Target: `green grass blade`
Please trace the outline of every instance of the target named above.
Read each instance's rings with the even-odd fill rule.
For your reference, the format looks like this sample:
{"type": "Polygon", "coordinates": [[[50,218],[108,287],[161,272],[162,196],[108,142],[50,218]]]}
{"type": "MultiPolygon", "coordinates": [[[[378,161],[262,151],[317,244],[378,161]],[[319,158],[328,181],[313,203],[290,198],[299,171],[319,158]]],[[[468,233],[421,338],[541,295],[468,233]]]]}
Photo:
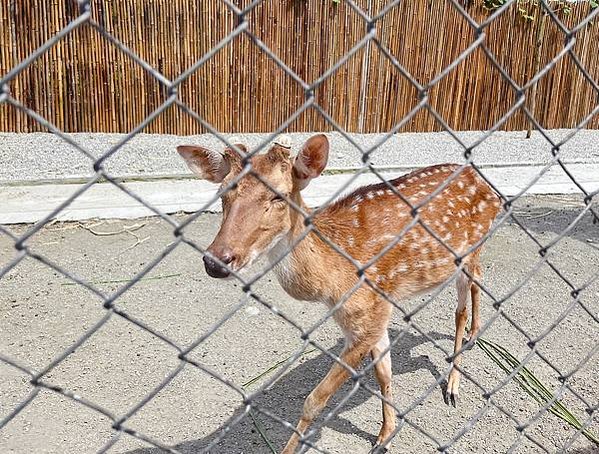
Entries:
{"type": "Polygon", "coordinates": [[[249,414],[253,422],[253,424],[261,437],[267,445],[270,450],[273,454],[277,454],[277,450],[276,449],[273,445],[271,440],[267,437],[266,431],[262,426],[262,425],[259,421],[254,415],[252,411],[250,409],[249,414]]]}
{"type": "MultiPolygon", "coordinates": [[[[511,374],[517,367],[522,366],[514,377],[515,380],[522,389],[540,404],[545,406],[554,398],[554,394],[526,367],[513,355],[506,349],[502,346],[494,342],[479,338],[476,343],[507,375],[511,374]]],[[[581,432],[589,440],[599,445],[599,438],[587,429],[583,429],[583,425],[577,417],[560,401],[557,399],[547,407],[550,412],[581,432]]]]}
{"type": "MultiPolygon", "coordinates": [[[[290,355],[285,358],[277,362],[262,372],[252,378],[242,385],[242,389],[246,389],[257,382],[262,378],[268,375],[286,363],[294,355],[290,355]]],[[[259,434],[273,454],[277,454],[277,451],[267,434],[268,433],[250,409],[249,414],[252,420],[254,426],[259,434]]],[[[311,349],[301,353],[298,358],[301,358],[318,350],[316,349],[311,349]]]]}
{"type": "MultiPolygon", "coordinates": [[[[293,355],[289,355],[288,357],[279,361],[258,375],[252,378],[241,386],[244,388],[248,387],[255,383],[265,376],[277,369],[289,360],[293,355]]],[[[312,349],[302,353],[298,358],[298,359],[311,353],[318,349],[312,349]]]]}
{"type": "MultiPolygon", "coordinates": [[[[160,275],[148,277],[144,277],[138,280],[138,282],[157,280],[165,279],[175,277],[181,275],[181,273],[174,273],[172,274],[160,275]]],[[[90,281],[89,283],[94,285],[99,284],[122,283],[128,282],[132,279],[125,278],[125,279],[106,280],[94,281],[90,281]]],[[[60,285],[65,286],[80,285],[75,282],[64,282],[60,285]]]]}

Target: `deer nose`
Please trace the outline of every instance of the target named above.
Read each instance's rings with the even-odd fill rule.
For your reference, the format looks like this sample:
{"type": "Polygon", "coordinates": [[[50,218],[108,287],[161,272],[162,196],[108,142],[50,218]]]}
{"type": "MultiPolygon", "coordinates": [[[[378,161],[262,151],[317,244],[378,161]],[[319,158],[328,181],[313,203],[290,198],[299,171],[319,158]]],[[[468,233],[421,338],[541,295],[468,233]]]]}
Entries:
{"type": "MultiPolygon", "coordinates": [[[[203,258],[206,271],[209,276],[216,278],[224,278],[230,276],[230,271],[225,267],[220,265],[217,261],[206,255],[203,258]]],[[[219,259],[223,264],[227,265],[234,261],[235,257],[231,251],[224,251],[219,254],[213,252],[212,255],[219,259]]]]}

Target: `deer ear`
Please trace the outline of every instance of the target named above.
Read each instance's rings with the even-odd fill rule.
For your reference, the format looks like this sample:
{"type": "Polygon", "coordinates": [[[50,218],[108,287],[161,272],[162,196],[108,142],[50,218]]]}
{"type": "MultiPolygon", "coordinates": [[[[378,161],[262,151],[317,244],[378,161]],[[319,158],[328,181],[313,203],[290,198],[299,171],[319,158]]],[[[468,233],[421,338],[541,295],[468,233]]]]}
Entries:
{"type": "Polygon", "coordinates": [[[297,182],[300,189],[305,188],[312,179],[320,175],[324,169],[328,161],[329,143],[327,137],[323,134],[319,134],[314,136],[307,140],[302,149],[298,154],[295,159],[293,171],[294,178],[297,182]]]}
{"type": "Polygon", "coordinates": [[[231,170],[230,165],[221,153],[197,146],[187,145],[177,146],[178,152],[184,160],[191,171],[201,178],[214,183],[220,183],[231,170]]]}

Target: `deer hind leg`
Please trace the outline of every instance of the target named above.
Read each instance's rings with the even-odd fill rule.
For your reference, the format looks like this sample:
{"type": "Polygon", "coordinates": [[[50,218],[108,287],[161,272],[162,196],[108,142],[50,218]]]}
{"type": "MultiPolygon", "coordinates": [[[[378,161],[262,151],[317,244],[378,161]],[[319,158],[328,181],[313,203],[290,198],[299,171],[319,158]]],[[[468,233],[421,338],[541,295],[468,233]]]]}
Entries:
{"type": "MultiPolygon", "coordinates": [[[[480,316],[480,287],[475,282],[471,282],[471,288],[472,316],[469,336],[469,340],[476,340],[481,327],[480,316]]],[[[468,269],[474,279],[478,282],[480,282],[482,275],[482,271],[478,255],[476,255],[470,264],[468,269]]]]}
{"type": "MultiPolygon", "coordinates": [[[[389,339],[388,332],[386,329],[383,335],[372,349],[371,354],[373,361],[377,361],[374,367],[375,376],[380,385],[381,395],[391,402],[393,401],[391,382],[392,378],[392,368],[390,350],[382,355],[389,345],[389,339]]],[[[396,416],[394,408],[383,400],[382,402],[383,423],[374,448],[383,447],[387,439],[394,431],[396,427],[396,416]]]]}
{"type": "MultiPolygon", "coordinates": [[[[346,336],[346,345],[340,356],[341,362],[355,370],[360,365],[364,358],[372,349],[380,338],[387,325],[391,309],[383,308],[379,305],[375,307],[376,302],[374,298],[367,300],[357,298],[346,302],[343,309],[336,313],[336,318],[348,320],[351,326],[343,326],[346,336]],[[357,307],[362,315],[358,317],[352,316],[351,306],[357,307]],[[372,310],[368,309],[367,305],[372,305],[372,310]]],[[[281,454],[293,454],[300,441],[300,435],[304,434],[309,426],[324,408],[329,400],[344,382],[349,378],[350,374],[346,367],[336,361],[329,372],[307,397],[304,403],[302,415],[296,429],[281,454]]]]}
{"type": "Polygon", "coordinates": [[[461,350],[465,328],[468,316],[468,309],[467,304],[471,286],[471,280],[463,271],[458,277],[456,282],[458,301],[457,307],[455,313],[455,329],[454,352],[453,366],[448,378],[448,383],[446,393],[446,397],[447,403],[451,403],[455,408],[459,393],[460,372],[457,368],[461,363],[462,355],[456,355],[461,350]]]}

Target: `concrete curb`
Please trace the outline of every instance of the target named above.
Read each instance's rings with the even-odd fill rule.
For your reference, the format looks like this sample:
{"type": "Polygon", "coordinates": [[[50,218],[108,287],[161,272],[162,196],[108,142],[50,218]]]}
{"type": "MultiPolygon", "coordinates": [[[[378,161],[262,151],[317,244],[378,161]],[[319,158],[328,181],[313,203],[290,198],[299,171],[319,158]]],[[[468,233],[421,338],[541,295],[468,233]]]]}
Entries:
{"type": "MultiPolygon", "coordinates": [[[[33,223],[50,216],[59,220],[80,220],[94,218],[135,218],[157,214],[109,182],[97,183],[89,188],[55,216],[51,216],[58,206],[82,186],[81,182],[71,184],[63,182],[56,184],[51,182],[35,183],[23,183],[0,186],[0,224],[33,223]]],[[[138,178],[134,181],[125,181],[122,185],[162,213],[205,211],[220,211],[220,202],[214,200],[217,187],[213,184],[195,179],[147,179],[138,178]]],[[[527,194],[571,194],[582,192],[559,166],[553,166],[531,187],[527,188],[542,170],[543,166],[524,165],[501,167],[482,167],[483,174],[506,196],[513,196],[525,190],[527,194]]],[[[306,203],[311,207],[322,205],[341,190],[344,194],[359,186],[379,182],[378,178],[371,174],[364,174],[352,181],[355,173],[343,173],[331,175],[325,175],[314,181],[304,192],[306,203]]],[[[568,164],[568,169],[587,192],[599,191],[599,163],[568,164]]],[[[403,175],[404,171],[387,171],[383,173],[387,180],[403,175]]]]}

